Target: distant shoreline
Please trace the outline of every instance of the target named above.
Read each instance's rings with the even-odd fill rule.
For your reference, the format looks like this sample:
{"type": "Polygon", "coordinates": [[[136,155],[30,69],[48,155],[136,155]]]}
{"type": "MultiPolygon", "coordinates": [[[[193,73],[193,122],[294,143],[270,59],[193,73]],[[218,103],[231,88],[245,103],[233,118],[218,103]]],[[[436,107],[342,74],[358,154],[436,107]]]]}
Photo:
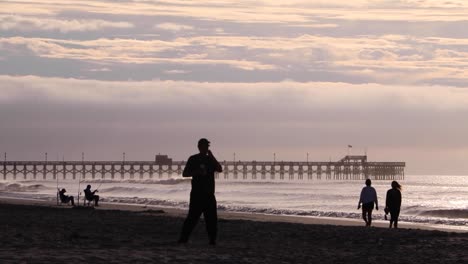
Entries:
{"type": "MultiPolygon", "coordinates": [[[[237,220],[247,220],[261,222],[271,222],[292,223],[314,225],[352,226],[360,227],[364,225],[363,221],[359,219],[325,217],[307,216],[285,215],[262,214],[258,213],[228,211],[218,210],[218,215],[220,219],[237,220]]],[[[136,204],[118,203],[101,202],[97,210],[117,210],[139,212],[149,210],[164,210],[169,216],[184,218],[187,213],[187,209],[181,209],[172,207],[149,205],[136,204]]],[[[28,205],[66,208],[66,205],[57,206],[55,202],[38,199],[20,198],[4,196],[0,195],[0,203],[22,205],[28,205]]],[[[433,230],[448,232],[468,233],[468,231],[461,229],[457,226],[451,227],[434,225],[430,224],[416,223],[400,222],[398,226],[402,229],[410,229],[433,230]]],[[[374,219],[373,223],[373,227],[384,228],[388,228],[388,221],[383,221],[379,219],[374,219]]]]}

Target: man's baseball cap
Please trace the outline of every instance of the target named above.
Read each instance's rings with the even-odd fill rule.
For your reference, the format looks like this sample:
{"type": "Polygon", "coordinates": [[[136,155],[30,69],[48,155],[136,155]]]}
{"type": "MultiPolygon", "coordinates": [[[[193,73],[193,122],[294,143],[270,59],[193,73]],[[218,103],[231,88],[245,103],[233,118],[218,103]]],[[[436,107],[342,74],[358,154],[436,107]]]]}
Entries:
{"type": "Polygon", "coordinates": [[[210,144],[210,140],[209,142],[206,138],[202,138],[198,141],[198,145],[204,144],[208,144],[209,145],[210,144]]]}

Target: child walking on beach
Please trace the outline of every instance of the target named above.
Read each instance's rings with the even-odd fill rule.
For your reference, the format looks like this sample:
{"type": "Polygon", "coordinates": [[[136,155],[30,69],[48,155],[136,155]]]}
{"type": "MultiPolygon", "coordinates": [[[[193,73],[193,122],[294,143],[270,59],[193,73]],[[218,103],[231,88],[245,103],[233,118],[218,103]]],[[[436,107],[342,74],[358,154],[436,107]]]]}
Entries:
{"type": "Polygon", "coordinates": [[[372,186],[371,188],[371,181],[372,180],[368,179],[365,182],[366,185],[362,190],[360,195],[360,199],[358,205],[358,209],[360,209],[362,203],[362,217],[365,222],[367,227],[371,227],[372,217],[372,213],[374,206],[374,202],[377,210],[378,210],[378,203],[376,191],[372,186]]]}
{"type": "Polygon", "coordinates": [[[390,212],[390,224],[389,228],[392,228],[392,224],[394,228],[398,228],[398,219],[399,217],[402,198],[401,193],[401,186],[397,181],[393,181],[391,184],[392,188],[387,191],[386,200],[386,206],[385,210],[390,212]]]}

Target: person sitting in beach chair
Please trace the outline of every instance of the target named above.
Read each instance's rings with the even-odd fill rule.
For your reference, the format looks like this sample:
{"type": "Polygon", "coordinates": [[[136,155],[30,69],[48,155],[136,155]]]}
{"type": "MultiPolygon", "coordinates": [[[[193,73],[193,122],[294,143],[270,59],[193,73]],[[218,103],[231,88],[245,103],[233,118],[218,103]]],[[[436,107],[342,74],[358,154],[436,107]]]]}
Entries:
{"type": "Polygon", "coordinates": [[[93,202],[94,200],[94,206],[98,206],[99,196],[94,194],[99,191],[97,190],[91,191],[91,185],[87,185],[87,187],[84,191],[85,195],[85,204],[87,200],[89,205],[89,202],[93,202]]]}
{"type": "Polygon", "coordinates": [[[67,203],[71,202],[71,205],[74,206],[74,197],[72,196],[65,195],[66,189],[65,190],[64,188],[59,191],[59,196],[61,203],[69,204],[67,203]]]}

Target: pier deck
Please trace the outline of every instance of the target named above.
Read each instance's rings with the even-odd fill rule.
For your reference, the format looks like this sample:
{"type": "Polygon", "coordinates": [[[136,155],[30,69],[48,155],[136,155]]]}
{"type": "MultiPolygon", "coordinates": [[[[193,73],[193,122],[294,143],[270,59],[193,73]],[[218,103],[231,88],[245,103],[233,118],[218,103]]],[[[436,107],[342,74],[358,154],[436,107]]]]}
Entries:
{"type": "MultiPolygon", "coordinates": [[[[235,180],[239,179],[246,180],[311,180],[315,179],[338,180],[361,180],[369,178],[376,180],[400,180],[404,179],[405,162],[367,162],[367,156],[347,156],[338,161],[321,162],[309,161],[222,161],[223,172],[216,175],[217,179],[235,180]]],[[[151,161],[5,161],[0,163],[0,179],[23,180],[54,179],[75,179],[79,178],[84,179],[155,179],[181,175],[185,165],[185,161],[173,161],[166,163],[151,161]]]]}

